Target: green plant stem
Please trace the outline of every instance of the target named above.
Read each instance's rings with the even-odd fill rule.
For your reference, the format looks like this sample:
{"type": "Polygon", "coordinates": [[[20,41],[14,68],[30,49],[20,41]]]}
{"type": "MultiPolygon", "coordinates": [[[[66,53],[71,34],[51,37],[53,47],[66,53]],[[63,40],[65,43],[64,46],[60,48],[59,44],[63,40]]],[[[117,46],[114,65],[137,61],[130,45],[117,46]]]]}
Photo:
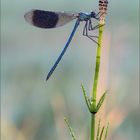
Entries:
{"type": "MultiPolygon", "coordinates": [[[[98,41],[98,45],[96,55],[96,62],[95,71],[94,78],[93,87],[91,101],[92,99],[92,109],[95,110],[96,108],[96,101],[97,91],[98,79],[99,75],[100,63],[101,49],[102,38],[103,32],[103,26],[101,26],[100,28],[99,26],[99,31],[98,35],[99,33],[98,41]]],[[[95,114],[92,114],[91,117],[91,140],[94,140],[95,138],[95,114]]]]}
{"type": "Polygon", "coordinates": [[[95,130],[95,114],[91,114],[91,140],[94,140],[95,130]]]}
{"type": "Polygon", "coordinates": [[[96,107],[96,99],[97,87],[99,74],[100,64],[101,50],[101,46],[103,31],[103,27],[102,25],[99,29],[98,45],[97,49],[96,58],[96,60],[95,72],[94,79],[93,88],[92,95],[93,103],[96,107]]]}

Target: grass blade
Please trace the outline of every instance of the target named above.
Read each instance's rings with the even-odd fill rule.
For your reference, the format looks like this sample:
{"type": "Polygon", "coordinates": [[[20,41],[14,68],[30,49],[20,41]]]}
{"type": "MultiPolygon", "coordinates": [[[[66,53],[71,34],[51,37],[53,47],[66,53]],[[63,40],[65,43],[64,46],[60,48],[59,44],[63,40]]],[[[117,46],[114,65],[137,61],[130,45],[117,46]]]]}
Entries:
{"type": "Polygon", "coordinates": [[[81,85],[83,94],[88,108],[91,113],[91,103],[86,93],[85,89],[83,85],[81,85]]]}
{"type": "Polygon", "coordinates": [[[102,138],[105,127],[103,126],[102,130],[101,131],[99,140],[102,140],[102,138]]]}
{"type": "Polygon", "coordinates": [[[100,99],[98,103],[96,108],[96,112],[98,112],[98,111],[102,105],[104,101],[107,91],[106,90],[100,99]]]}
{"type": "Polygon", "coordinates": [[[73,140],[76,140],[76,138],[72,129],[70,125],[69,124],[68,120],[65,118],[64,119],[64,120],[69,130],[71,136],[73,140]]]}
{"type": "Polygon", "coordinates": [[[104,140],[108,139],[107,138],[109,126],[109,124],[108,122],[106,129],[105,136],[104,140]]]}
{"type": "Polygon", "coordinates": [[[100,126],[101,120],[99,120],[97,132],[97,135],[96,140],[99,140],[100,126]]]}

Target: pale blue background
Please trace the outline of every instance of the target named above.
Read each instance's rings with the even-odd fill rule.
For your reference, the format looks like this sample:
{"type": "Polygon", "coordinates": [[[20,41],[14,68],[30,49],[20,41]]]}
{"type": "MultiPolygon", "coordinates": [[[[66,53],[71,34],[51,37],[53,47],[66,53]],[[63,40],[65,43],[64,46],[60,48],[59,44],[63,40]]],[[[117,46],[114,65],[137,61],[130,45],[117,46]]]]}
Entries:
{"type": "MultiPolygon", "coordinates": [[[[87,91],[91,91],[92,79],[92,73],[94,68],[96,45],[81,35],[83,25],[80,26],[66,54],[51,78],[46,84],[45,80],[46,76],[51,67],[65,43],[74,25],[74,21],[63,27],[52,30],[43,30],[29,25],[24,19],[24,14],[31,9],[39,8],[40,9],[58,11],[73,11],[77,12],[82,11],[89,12],[94,9],[98,12],[98,1],[92,0],[37,0],[26,0],[22,1],[18,0],[2,0],[1,5],[1,88],[1,104],[2,122],[7,122],[13,129],[8,128],[4,131],[8,137],[3,140],[11,140],[14,128],[23,135],[25,140],[60,140],[65,139],[70,140],[71,138],[64,123],[63,116],[67,116],[79,140],[85,140],[89,138],[89,131],[90,117],[82,96],[80,84],[84,82],[87,91]]],[[[117,106],[118,110],[118,113],[122,112],[121,122],[116,128],[112,123],[112,127],[110,131],[110,140],[139,140],[138,100],[139,82],[139,46],[138,42],[139,38],[138,25],[138,1],[119,0],[113,1],[113,0],[109,2],[108,14],[106,21],[105,31],[104,35],[109,38],[108,42],[109,46],[104,46],[110,48],[109,54],[108,77],[107,83],[109,91],[107,104],[106,105],[107,113],[112,112],[117,106]],[[109,105],[113,102],[113,106],[109,105]],[[116,100],[111,101],[112,98],[116,100]]],[[[117,116],[114,115],[114,119],[118,120],[117,116]]],[[[101,119],[105,118],[103,115],[101,119]]]]}

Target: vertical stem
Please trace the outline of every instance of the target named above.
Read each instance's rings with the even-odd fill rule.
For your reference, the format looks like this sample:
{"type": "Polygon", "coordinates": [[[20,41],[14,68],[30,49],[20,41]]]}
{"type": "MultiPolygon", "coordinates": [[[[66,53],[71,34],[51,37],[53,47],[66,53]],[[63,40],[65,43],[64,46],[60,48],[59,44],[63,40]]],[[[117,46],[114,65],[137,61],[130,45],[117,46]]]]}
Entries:
{"type": "Polygon", "coordinates": [[[94,106],[96,106],[96,95],[97,91],[98,79],[99,75],[100,63],[101,49],[102,36],[103,30],[103,26],[99,28],[99,33],[98,44],[96,56],[96,60],[95,73],[93,86],[92,97],[94,106]]]}
{"type": "Polygon", "coordinates": [[[95,114],[91,114],[91,140],[94,140],[95,135],[94,137],[95,133],[95,114]]]}
{"type": "MultiPolygon", "coordinates": [[[[99,75],[100,63],[101,49],[102,36],[103,32],[103,26],[101,26],[100,28],[99,26],[99,31],[98,35],[99,33],[98,41],[98,45],[96,55],[96,61],[95,72],[93,85],[92,96],[91,98],[92,102],[92,109],[95,110],[96,106],[96,101],[97,91],[98,79],[99,75]]],[[[91,117],[91,140],[94,140],[95,138],[95,114],[92,114],[91,117]]]]}

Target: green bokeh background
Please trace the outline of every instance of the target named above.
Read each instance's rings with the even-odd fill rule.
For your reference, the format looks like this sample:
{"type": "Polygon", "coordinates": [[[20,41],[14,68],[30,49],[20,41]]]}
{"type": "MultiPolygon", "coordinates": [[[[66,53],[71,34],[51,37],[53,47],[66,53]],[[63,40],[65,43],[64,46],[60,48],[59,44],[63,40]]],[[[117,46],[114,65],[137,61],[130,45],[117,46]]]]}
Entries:
{"type": "MultiPolygon", "coordinates": [[[[1,119],[2,131],[1,140],[57,140],[70,140],[71,138],[62,117],[66,116],[70,122],[79,140],[85,140],[89,139],[90,119],[90,115],[84,101],[81,91],[81,82],[85,85],[86,89],[90,92],[92,87],[92,80],[95,63],[96,44],[82,36],[83,23],[79,28],[73,39],[67,52],[56,70],[48,82],[45,81],[46,76],[65,43],[74,25],[74,21],[62,27],[51,30],[43,30],[29,25],[24,19],[24,14],[28,11],[35,8],[40,9],[56,11],[69,11],[80,12],[78,11],[89,12],[92,10],[98,11],[98,0],[92,0],[26,0],[22,1],[16,0],[2,0],[1,3],[1,84],[1,119]]],[[[103,46],[104,50],[102,58],[102,71],[100,81],[109,91],[104,108],[100,111],[104,114],[97,114],[103,120],[103,124],[109,121],[111,125],[109,133],[109,140],[139,140],[139,114],[138,110],[139,74],[139,33],[138,28],[139,18],[138,0],[129,1],[127,0],[111,0],[109,3],[105,29],[103,46]]],[[[98,88],[103,90],[102,85],[98,88]]]]}

